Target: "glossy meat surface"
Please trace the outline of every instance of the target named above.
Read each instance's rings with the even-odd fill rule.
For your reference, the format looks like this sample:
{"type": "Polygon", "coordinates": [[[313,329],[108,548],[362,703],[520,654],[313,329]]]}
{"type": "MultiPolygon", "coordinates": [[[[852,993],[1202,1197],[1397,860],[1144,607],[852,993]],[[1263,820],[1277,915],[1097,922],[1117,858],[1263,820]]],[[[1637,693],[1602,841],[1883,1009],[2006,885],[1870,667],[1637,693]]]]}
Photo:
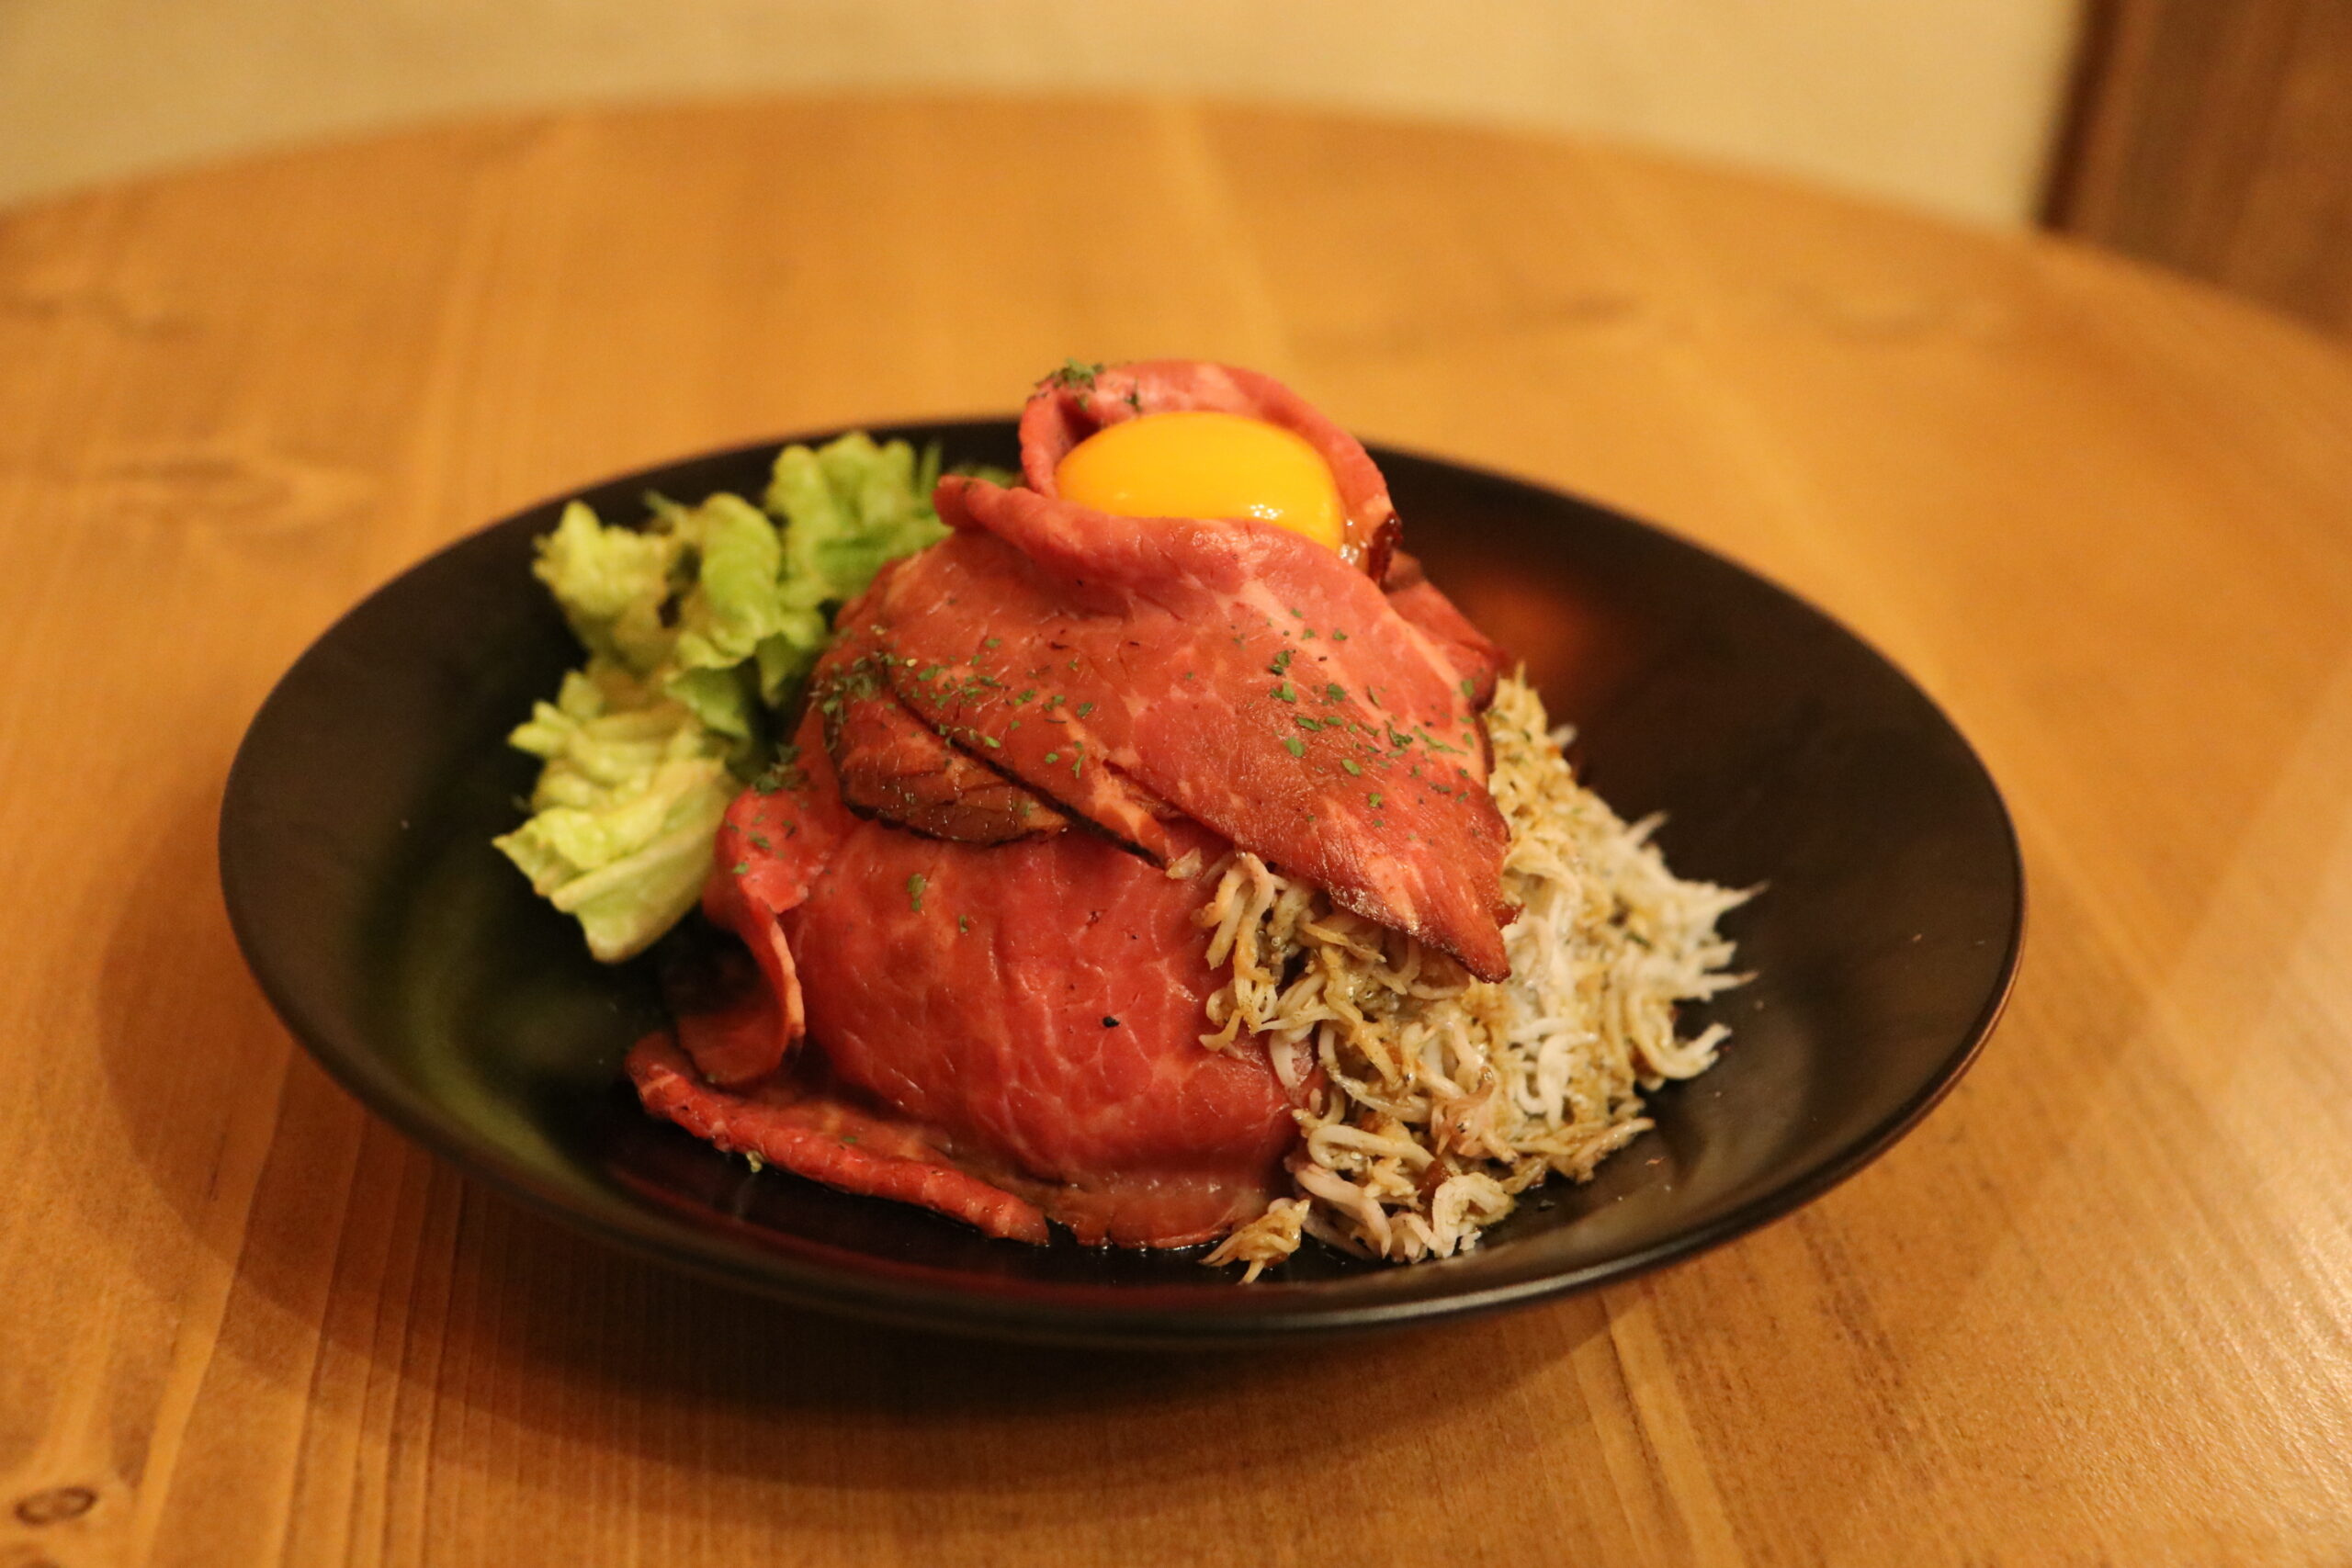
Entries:
{"type": "Polygon", "coordinates": [[[896,1158],[954,1172],[1065,1224],[1083,1240],[1165,1247],[1209,1239],[1261,1212],[1278,1188],[1282,1157],[1296,1136],[1288,1101],[1254,1036],[1222,1055],[1202,1046],[1205,1000],[1222,978],[1206,964],[1206,936],[1193,921],[1223,842],[1190,822],[1164,825],[1179,861],[1200,868],[1178,879],[1089,829],[991,846],[940,840],[845,812],[815,708],[802,727],[799,760],[741,798],[721,832],[721,865],[706,903],[759,960],[765,987],[741,1007],[682,1023],[683,1050],[699,1070],[680,1077],[667,1056],[662,1099],[647,1096],[648,1109],[831,1186],[912,1201],[978,1224],[969,1188],[851,1157],[807,1131],[844,1116],[887,1117],[896,1158]],[[788,1053],[787,1014],[800,1018],[816,1050],[788,1053]],[[788,976],[797,1015],[777,999],[778,965],[788,976]]]}
{"type": "MultiPolygon", "coordinates": [[[[1255,1038],[1223,1055],[1203,1047],[1204,1002],[1218,984],[1193,915],[1210,891],[1203,873],[1175,880],[1098,834],[1082,830],[987,849],[922,839],[875,823],[855,829],[805,902],[782,919],[805,979],[810,1028],[839,1077],[939,1133],[948,1145],[983,1158],[1084,1240],[1162,1247],[1209,1238],[1263,1210],[1295,1131],[1287,1100],[1255,1038]]],[[[1200,829],[1174,824],[1182,846],[1213,858],[1223,847],[1200,829]]]]}
{"type": "Polygon", "coordinates": [[[950,478],[939,487],[942,513],[958,531],[896,572],[875,606],[891,654],[888,671],[908,707],[1042,794],[1157,856],[1167,852],[1125,798],[1162,799],[1240,846],[1327,888],[1342,906],[1434,943],[1489,979],[1508,974],[1500,933],[1511,912],[1499,893],[1505,825],[1485,788],[1486,755],[1473,704],[1480,682],[1459,673],[1446,647],[1397,612],[1377,584],[1318,545],[1268,524],[1114,517],[1021,491],[950,478]]]}
{"type": "Polygon", "coordinates": [[[857,815],[879,818],[932,837],[986,844],[1062,831],[1069,820],[1036,795],[963,750],[908,708],[897,694],[882,664],[888,655],[865,621],[871,596],[843,609],[840,638],[820,661],[811,677],[808,702],[822,719],[825,747],[838,779],[842,803],[857,815]]]}
{"type": "Polygon", "coordinates": [[[1035,1206],[957,1168],[922,1130],[899,1118],[868,1112],[794,1076],[774,1078],[749,1093],[732,1093],[709,1085],[673,1037],[659,1032],[639,1042],[628,1057],[627,1070],[646,1109],[726,1152],[756,1155],[771,1165],[844,1190],[913,1204],[967,1223],[990,1235],[1042,1245],[1050,1237],[1045,1216],[1035,1206]]]}

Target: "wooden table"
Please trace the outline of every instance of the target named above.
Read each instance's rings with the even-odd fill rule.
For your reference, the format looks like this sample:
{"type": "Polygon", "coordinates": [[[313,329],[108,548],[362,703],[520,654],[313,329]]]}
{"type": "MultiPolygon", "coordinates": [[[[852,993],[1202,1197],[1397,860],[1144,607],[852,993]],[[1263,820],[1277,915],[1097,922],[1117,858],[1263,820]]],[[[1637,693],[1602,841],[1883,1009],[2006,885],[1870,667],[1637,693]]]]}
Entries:
{"type": "Polygon", "coordinates": [[[473,124],[110,187],[0,220],[0,828],[13,937],[1,950],[0,1566],[141,1563],[2338,1562],[2352,1548],[2352,362],[2278,320],[2075,247],[1963,231],[1753,177],[1555,141],[1182,105],[894,101],[594,113],[473,124]],[[611,1254],[455,1176],[363,1111],[290,1044],[238,961],[217,894],[211,836],[225,764],[268,682],[340,609],[431,547],[542,493],[681,452],[846,421],[1003,410],[1062,356],[1215,355],[1280,373],[1361,433],[1532,475],[1671,523],[1817,598],[1913,671],[1972,735],[2008,792],[2024,836],[2035,902],[2024,976],[2005,1025],[1956,1095],[1884,1160],[1796,1216],[1677,1269],[1458,1329],[1274,1358],[1113,1359],[926,1341],[804,1316],[611,1254]]]}

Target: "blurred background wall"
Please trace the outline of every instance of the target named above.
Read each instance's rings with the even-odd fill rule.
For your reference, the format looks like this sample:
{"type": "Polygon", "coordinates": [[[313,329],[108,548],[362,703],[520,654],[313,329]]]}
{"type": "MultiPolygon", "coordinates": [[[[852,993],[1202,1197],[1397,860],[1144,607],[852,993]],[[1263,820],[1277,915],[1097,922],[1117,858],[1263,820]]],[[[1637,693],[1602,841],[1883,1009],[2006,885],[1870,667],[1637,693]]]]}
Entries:
{"type": "Polygon", "coordinates": [[[1983,223],[2045,223],[2222,284],[2340,332],[2352,332],[2352,0],[0,0],[0,205],[191,161],[475,111],[705,95],[938,87],[982,91],[1143,92],[1265,99],[1596,134],[1731,160],[1983,223]]]}
{"type": "Polygon", "coordinates": [[[2075,51],[2079,0],[0,0],[0,203],[202,157],[478,109],[606,99],[871,86],[946,85],[989,90],[1140,90],[1254,97],[1591,132],[1742,161],[1979,220],[2021,224],[2041,206],[2075,51]]]}

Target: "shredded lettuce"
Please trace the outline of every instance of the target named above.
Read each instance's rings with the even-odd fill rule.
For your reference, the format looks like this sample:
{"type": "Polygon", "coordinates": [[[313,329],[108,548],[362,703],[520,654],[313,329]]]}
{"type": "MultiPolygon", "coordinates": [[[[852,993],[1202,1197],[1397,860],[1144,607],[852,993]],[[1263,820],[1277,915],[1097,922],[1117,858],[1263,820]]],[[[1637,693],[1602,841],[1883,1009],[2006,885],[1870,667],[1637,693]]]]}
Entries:
{"type": "Polygon", "coordinates": [[[536,704],[533,717],[512,734],[512,744],[545,761],[525,824],[494,841],[557,908],[579,919],[594,955],[609,963],[640,951],[695,906],[709,865],[713,838],[737,789],[724,754],[728,741],[701,724],[693,711],[595,656],[586,669],[568,674],[556,702],[536,704]]]}
{"type": "Polygon", "coordinates": [[[779,453],[761,507],[724,491],[691,506],[654,495],[643,527],[606,525],[576,501],[538,544],[534,573],[554,596],[588,657],[508,739],[543,762],[526,822],[494,841],[552,905],[579,919],[595,957],[614,963],[642,952],[694,908],[709,869],[715,834],[734,795],[763,766],[831,633],[832,614],[868,585],[880,566],[945,536],[930,502],[940,455],[853,432],[819,448],[792,446],[779,453]]]}
{"type": "Polygon", "coordinates": [[[604,527],[587,505],[575,501],[566,507],[555,530],[539,541],[534,573],[554,594],[574,633],[593,657],[603,657],[639,674],[652,671],[667,655],[673,635],[662,625],[661,609],[672,593],[686,541],[673,529],[642,532],[604,527]]]}

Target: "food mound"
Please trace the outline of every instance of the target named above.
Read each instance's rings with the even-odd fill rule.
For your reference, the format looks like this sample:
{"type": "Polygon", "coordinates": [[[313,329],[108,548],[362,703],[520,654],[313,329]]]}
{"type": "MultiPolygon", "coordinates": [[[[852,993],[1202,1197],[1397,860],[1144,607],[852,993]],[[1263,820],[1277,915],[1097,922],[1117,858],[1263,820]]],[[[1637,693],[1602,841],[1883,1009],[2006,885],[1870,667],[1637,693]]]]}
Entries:
{"type": "Polygon", "coordinates": [[[1001,1237],[1043,1244],[1057,1223],[1086,1243],[1170,1248],[1204,1243],[1253,1277],[1313,1237],[1399,1261],[1459,1252],[1552,1172],[1578,1180],[1643,1129],[1641,1089],[1706,1067],[1723,1032],[1677,1038],[1675,1005],[1736,983],[1714,921],[1739,896],[1671,877],[1645,839],[1575,783],[1533,692],[1404,553],[1385,482],[1362,445],[1270,378],[1211,364],[1072,367],[1042,383],[1022,414],[1022,475],[946,475],[932,496],[945,536],[883,564],[833,615],[788,746],[725,810],[701,907],[749,955],[702,976],[672,1030],[640,1042],[627,1066],[646,1107],[716,1145],[841,1189],[923,1206],[1001,1237]]]}

